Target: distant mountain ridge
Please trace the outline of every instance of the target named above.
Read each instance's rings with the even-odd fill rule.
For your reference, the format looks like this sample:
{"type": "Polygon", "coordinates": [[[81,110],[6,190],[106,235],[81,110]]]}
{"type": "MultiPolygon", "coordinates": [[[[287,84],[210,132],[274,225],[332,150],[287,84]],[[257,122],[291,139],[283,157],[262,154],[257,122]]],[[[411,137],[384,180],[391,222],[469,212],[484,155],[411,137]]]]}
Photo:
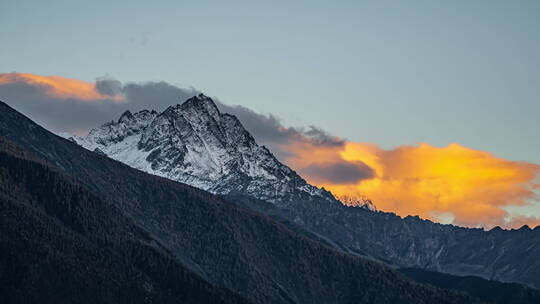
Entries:
{"type": "Polygon", "coordinates": [[[540,288],[540,228],[508,231],[473,229],[438,224],[410,216],[402,219],[394,214],[382,212],[373,212],[374,207],[369,200],[365,200],[363,208],[344,206],[352,203],[356,206],[358,200],[343,198],[344,204],[335,199],[331,193],[310,185],[291,169],[280,163],[265,147],[260,147],[234,116],[219,111],[211,99],[203,95],[198,95],[181,104],[169,107],[163,112],[142,111],[134,114],[126,112],[118,120],[93,129],[87,137],[73,137],[74,141],[86,148],[106,155],[141,170],[192,185],[221,195],[235,203],[270,216],[294,229],[301,228],[318,241],[322,241],[346,253],[372,258],[397,267],[414,267],[458,275],[475,275],[483,278],[511,282],[517,282],[540,288]]]}

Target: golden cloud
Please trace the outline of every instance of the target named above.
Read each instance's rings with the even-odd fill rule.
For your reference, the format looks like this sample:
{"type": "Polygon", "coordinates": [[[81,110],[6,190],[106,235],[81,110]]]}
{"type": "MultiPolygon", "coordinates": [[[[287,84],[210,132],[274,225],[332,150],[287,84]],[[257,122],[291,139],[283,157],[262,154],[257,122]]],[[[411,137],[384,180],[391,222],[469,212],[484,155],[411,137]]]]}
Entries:
{"type": "Polygon", "coordinates": [[[91,101],[103,99],[109,99],[117,101],[123,101],[123,96],[112,96],[100,93],[96,88],[95,83],[91,83],[76,79],[65,78],[58,76],[43,76],[25,73],[10,73],[8,74],[0,74],[0,85],[20,83],[24,83],[45,88],[46,94],[50,97],[61,99],[76,99],[86,101],[91,101]]]}
{"type": "Polygon", "coordinates": [[[532,163],[512,161],[496,157],[487,152],[467,148],[457,144],[453,144],[440,148],[423,143],[416,146],[404,146],[389,150],[382,149],[373,144],[349,142],[340,147],[317,147],[304,142],[281,147],[290,153],[291,157],[286,162],[312,183],[324,187],[339,196],[367,197],[373,201],[379,210],[394,212],[401,216],[414,215],[440,222],[452,223],[465,226],[476,226],[491,227],[497,225],[509,227],[529,223],[533,226],[539,222],[536,218],[512,218],[504,208],[510,206],[523,206],[536,197],[534,190],[539,187],[537,180],[540,166],[532,163]],[[362,163],[373,170],[373,176],[346,184],[323,181],[317,176],[311,176],[312,168],[318,165],[324,168],[328,162],[362,163]]]}

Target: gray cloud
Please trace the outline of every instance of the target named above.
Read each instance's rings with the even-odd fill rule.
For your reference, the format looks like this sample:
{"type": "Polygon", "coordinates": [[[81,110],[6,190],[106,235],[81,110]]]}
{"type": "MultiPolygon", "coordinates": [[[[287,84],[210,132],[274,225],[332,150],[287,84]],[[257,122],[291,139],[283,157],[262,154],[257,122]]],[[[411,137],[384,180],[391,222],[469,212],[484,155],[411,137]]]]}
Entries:
{"type": "Polygon", "coordinates": [[[98,92],[104,95],[114,96],[118,96],[122,94],[123,88],[122,83],[118,80],[106,77],[101,77],[96,80],[96,84],[95,85],[98,92]]]}
{"type": "Polygon", "coordinates": [[[218,100],[216,102],[221,111],[237,116],[244,126],[256,139],[258,143],[266,146],[275,154],[278,159],[284,160],[291,156],[289,152],[283,150],[279,145],[286,145],[295,142],[309,142],[315,145],[322,146],[340,146],[344,144],[344,140],[334,136],[319,128],[314,126],[310,126],[306,128],[292,127],[284,127],[277,116],[271,114],[263,115],[243,106],[237,105],[232,106],[223,103],[218,100]]]}
{"type": "Polygon", "coordinates": [[[162,81],[160,82],[148,82],[140,84],[138,83],[127,83],[123,88],[123,92],[127,101],[129,104],[130,110],[137,111],[144,109],[154,109],[158,111],[162,111],[170,105],[182,103],[189,98],[200,93],[200,90],[180,88],[162,81]]]}
{"type": "Polygon", "coordinates": [[[319,146],[342,146],[345,142],[345,140],[341,138],[332,135],[318,127],[314,126],[310,126],[307,128],[288,128],[293,132],[305,139],[305,138],[312,143],[319,146]]]}
{"type": "Polygon", "coordinates": [[[103,122],[103,119],[111,119],[113,114],[120,111],[114,101],[110,100],[99,100],[90,102],[76,99],[57,99],[46,94],[47,87],[21,82],[0,85],[0,99],[45,127],[54,131],[82,131],[96,125],[97,121],[103,122]]]}
{"type": "MultiPolygon", "coordinates": [[[[6,102],[48,129],[57,132],[67,132],[83,134],[92,128],[112,120],[116,120],[127,109],[133,112],[145,109],[152,109],[160,111],[171,105],[181,103],[200,92],[195,89],[182,88],[165,82],[124,83],[109,77],[101,77],[96,80],[96,90],[101,94],[111,98],[94,100],[64,99],[53,97],[46,93],[49,87],[26,82],[24,78],[8,84],[0,84],[0,99],[6,102]],[[124,101],[116,101],[112,98],[122,96],[124,101]]],[[[284,127],[279,118],[271,114],[261,114],[243,106],[235,105],[228,105],[214,98],[221,111],[237,116],[247,130],[254,136],[258,143],[267,146],[279,159],[284,160],[291,155],[284,151],[280,146],[300,142],[308,142],[315,145],[330,146],[339,146],[343,144],[343,140],[330,135],[322,129],[312,126],[304,128],[284,127]]]]}
{"type": "Polygon", "coordinates": [[[300,173],[311,178],[314,181],[323,183],[328,182],[335,184],[354,184],[361,180],[375,177],[373,169],[368,166],[364,163],[359,161],[353,162],[344,162],[329,163],[317,164],[313,164],[302,169],[300,173]]]}
{"type": "Polygon", "coordinates": [[[50,96],[47,92],[48,86],[26,82],[22,77],[19,81],[0,85],[0,99],[50,130],[57,132],[62,131],[83,134],[90,129],[108,121],[115,120],[127,109],[134,111],[146,109],[164,110],[167,106],[181,102],[199,93],[193,89],[186,89],[177,87],[164,82],[129,83],[123,84],[117,80],[109,78],[99,78],[96,82],[96,89],[99,93],[112,97],[95,100],[81,100],[73,98],[65,99],[50,96]],[[120,102],[111,99],[116,96],[124,96],[125,101],[120,102]]]}

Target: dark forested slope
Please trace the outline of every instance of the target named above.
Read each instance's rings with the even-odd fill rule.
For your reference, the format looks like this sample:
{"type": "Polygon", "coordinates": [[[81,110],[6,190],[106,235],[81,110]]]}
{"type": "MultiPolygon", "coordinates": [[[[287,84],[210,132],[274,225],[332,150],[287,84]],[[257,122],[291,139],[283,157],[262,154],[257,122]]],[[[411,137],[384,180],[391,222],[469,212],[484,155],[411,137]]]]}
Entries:
{"type": "Polygon", "coordinates": [[[103,201],[88,191],[84,187],[45,164],[27,160],[13,155],[18,149],[4,140],[0,140],[0,303],[223,303],[249,303],[245,299],[227,290],[213,286],[179,264],[169,252],[147,233],[135,225],[114,206],[103,201]]]}

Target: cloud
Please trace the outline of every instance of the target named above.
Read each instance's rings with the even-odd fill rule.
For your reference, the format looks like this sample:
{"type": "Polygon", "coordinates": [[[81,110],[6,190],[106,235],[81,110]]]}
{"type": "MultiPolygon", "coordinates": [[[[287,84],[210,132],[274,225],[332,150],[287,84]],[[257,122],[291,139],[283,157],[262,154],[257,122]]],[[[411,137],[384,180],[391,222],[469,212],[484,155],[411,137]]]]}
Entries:
{"type": "Polygon", "coordinates": [[[119,96],[122,94],[123,88],[122,83],[119,81],[115,79],[106,77],[101,77],[96,80],[95,89],[101,94],[111,96],[119,96]]]}
{"type": "MultiPolygon", "coordinates": [[[[144,109],[154,109],[160,111],[171,105],[180,103],[201,92],[192,88],[181,88],[163,81],[138,83],[129,82],[125,84],[111,77],[100,77],[93,83],[57,76],[44,76],[22,73],[11,73],[9,74],[0,74],[0,98],[47,128],[57,132],[69,132],[79,134],[84,134],[92,128],[111,120],[116,120],[125,110],[138,111],[144,109]]],[[[281,145],[290,145],[301,142],[308,142],[321,146],[339,146],[344,143],[340,138],[335,137],[316,127],[312,126],[305,128],[287,128],[282,125],[279,118],[271,114],[266,115],[257,113],[245,107],[228,105],[214,98],[220,110],[237,116],[248,131],[252,133],[259,143],[266,146],[275,153],[278,158],[283,160],[292,155],[281,148],[281,145]]]]}
{"type": "Polygon", "coordinates": [[[537,224],[538,218],[513,217],[505,208],[512,206],[526,206],[537,198],[536,191],[540,166],[532,163],[512,161],[496,157],[489,153],[464,147],[457,144],[451,144],[445,147],[435,147],[425,144],[398,147],[394,149],[384,150],[372,144],[348,142],[340,148],[326,148],[304,145],[284,147],[293,151],[292,156],[287,163],[301,173],[310,182],[324,187],[337,195],[364,197],[371,199],[380,210],[394,212],[402,216],[414,215],[440,222],[452,223],[464,226],[476,226],[491,227],[496,226],[513,227],[526,223],[537,224]],[[320,180],[318,171],[312,169],[317,166],[322,170],[327,167],[327,161],[361,162],[373,170],[373,176],[349,183],[325,181],[320,180]]]}
{"type": "MultiPolygon", "coordinates": [[[[46,127],[54,131],[70,132],[80,134],[84,134],[90,129],[108,121],[115,120],[126,110],[137,111],[144,109],[154,109],[160,111],[171,105],[180,103],[201,92],[192,88],[181,88],[163,81],[138,83],[129,82],[124,84],[118,80],[108,77],[100,77],[93,83],[56,76],[44,76],[22,73],[0,74],[0,98],[46,127]]],[[[247,129],[252,133],[259,143],[274,151],[278,158],[283,159],[292,156],[280,148],[280,145],[289,144],[296,142],[311,142],[320,146],[335,145],[342,145],[343,141],[314,126],[303,128],[287,128],[282,125],[279,118],[271,114],[265,115],[257,113],[245,107],[228,105],[215,98],[217,104],[221,111],[236,115],[247,129]]]]}
{"type": "Polygon", "coordinates": [[[41,76],[32,74],[20,73],[11,73],[7,74],[0,74],[0,85],[19,84],[24,84],[38,88],[43,92],[43,94],[51,98],[66,99],[74,99],[86,101],[101,100],[101,99],[122,100],[117,96],[112,96],[108,94],[104,94],[95,89],[95,85],[94,84],[75,79],[71,79],[58,76],[41,76]]]}
{"type": "MultiPolygon", "coordinates": [[[[371,199],[379,210],[394,212],[402,216],[416,215],[436,221],[468,226],[483,226],[489,228],[497,225],[505,227],[519,227],[528,223],[532,228],[540,223],[540,218],[513,214],[507,211],[507,207],[526,206],[537,198],[539,165],[502,159],[489,153],[453,144],[443,147],[435,147],[425,144],[398,147],[394,149],[385,150],[373,144],[352,142],[332,135],[314,126],[302,128],[285,127],[277,116],[270,114],[261,114],[242,106],[225,104],[214,97],[220,110],[237,116],[247,130],[251,132],[259,144],[265,145],[282,161],[294,169],[310,182],[330,190],[336,195],[371,199]]],[[[200,92],[194,88],[180,88],[165,82],[123,83],[108,77],[99,78],[93,83],[56,76],[41,76],[29,74],[0,74],[0,98],[39,123],[54,131],[65,131],[84,134],[91,128],[108,121],[117,119],[127,109],[134,111],[145,109],[163,110],[170,105],[180,103],[200,92]]]]}
{"type": "Polygon", "coordinates": [[[228,105],[216,99],[215,100],[220,111],[236,115],[243,125],[256,139],[258,143],[266,146],[275,154],[277,158],[283,161],[293,156],[293,151],[287,149],[283,149],[283,147],[305,143],[325,147],[337,147],[341,146],[346,142],[342,139],[331,135],[319,128],[314,126],[310,126],[306,128],[301,128],[287,127],[283,126],[279,118],[271,114],[261,114],[243,106],[237,105],[228,105]]]}
{"type": "Polygon", "coordinates": [[[310,180],[315,181],[320,184],[346,184],[357,183],[365,179],[374,178],[374,170],[362,162],[358,161],[352,162],[341,162],[312,164],[302,168],[302,172],[305,176],[309,176],[310,180]]]}
{"type": "Polygon", "coordinates": [[[153,109],[161,111],[171,105],[182,103],[188,99],[201,92],[192,88],[180,88],[162,81],[159,82],[128,83],[123,86],[123,93],[130,104],[129,106],[132,111],[138,111],[144,109],[153,109]]]}
{"type": "Polygon", "coordinates": [[[115,120],[127,109],[134,111],[145,109],[163,110],[169,105],[179,103],[199,93],[194,89],[181,88],[162,82],[128,83],[123,85],[120,81],[110,78],[98,78],[96,84],[57,76],[43,76],[19,73],[11,73],[9,74],[0,74],[0,99],[8,103],[16,109],[24,113],[34,120],[47,128],[57,132],[62,131],[80,134],[84,134],[90,129],[108,121],[115,120]]]}

